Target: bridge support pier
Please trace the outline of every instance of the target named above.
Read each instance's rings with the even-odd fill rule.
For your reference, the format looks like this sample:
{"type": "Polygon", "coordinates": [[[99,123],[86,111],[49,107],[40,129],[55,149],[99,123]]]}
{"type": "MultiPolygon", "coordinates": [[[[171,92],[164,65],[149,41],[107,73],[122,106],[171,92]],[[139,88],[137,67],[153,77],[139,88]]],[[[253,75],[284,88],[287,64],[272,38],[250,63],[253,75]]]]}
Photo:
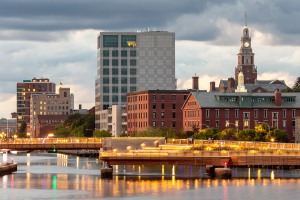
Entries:
{"type": "Polygon", "coordinates": [[[224,168],[216,168],[212,165],[206,165],[206,173],[213,178],[226,179],[230,179],[232,177],[232,173],[231,169],[226,167],[224,168]]]}
{"type": "Polygon", "coordinates": [[[101,177],[104,178],[112,178],[113,174],[113,167],[107,164],[107,163],[106,161],[100,170],[101,172],[101,177]]]}

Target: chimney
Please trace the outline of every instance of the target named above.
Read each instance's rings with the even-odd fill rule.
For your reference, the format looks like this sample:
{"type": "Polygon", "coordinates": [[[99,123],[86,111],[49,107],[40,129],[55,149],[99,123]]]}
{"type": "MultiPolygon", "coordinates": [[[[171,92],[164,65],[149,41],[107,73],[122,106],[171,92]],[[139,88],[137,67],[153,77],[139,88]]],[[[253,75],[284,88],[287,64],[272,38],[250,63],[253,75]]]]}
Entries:
{"type": "Polygon", "coordinates": [[[281,106],[282,104],[281,92],[280,92],[278,88],[275,92],[275,96],[274,94],[275,98],[275,105],[277,106],[281,106]]]}
{"type": "Polygon", "coordinates": [[[82,109],[82,105],[80,103],[79,105],[79,109],[82,109]]]}
{"type": "Polygon", "coordinates": [[[200,77],[196,76],[196,73],[194,77],[192,77],[193,81],[193,84],[192,89],[194,90],[198,90],[199,88],[199,82],[198,84],[199,80],[198,82],[199,78],[200,77]]]}
{"type": "Polygon", "coordinates": [[[210,82],[210,92],[216,91],[215,90],[215,82],[213,81],[214,82],[210,82]]]}

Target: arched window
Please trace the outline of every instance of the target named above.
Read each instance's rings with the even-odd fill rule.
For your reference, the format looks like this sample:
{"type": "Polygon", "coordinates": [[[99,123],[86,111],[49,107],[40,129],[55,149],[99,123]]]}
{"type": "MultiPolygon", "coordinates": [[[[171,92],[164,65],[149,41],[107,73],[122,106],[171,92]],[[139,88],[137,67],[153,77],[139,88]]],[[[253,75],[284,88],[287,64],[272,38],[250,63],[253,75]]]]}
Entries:
{"type": "Polygon", "coordinates": [[[67,92],[64,92],[64,97],[67,97],[67,92]]]}

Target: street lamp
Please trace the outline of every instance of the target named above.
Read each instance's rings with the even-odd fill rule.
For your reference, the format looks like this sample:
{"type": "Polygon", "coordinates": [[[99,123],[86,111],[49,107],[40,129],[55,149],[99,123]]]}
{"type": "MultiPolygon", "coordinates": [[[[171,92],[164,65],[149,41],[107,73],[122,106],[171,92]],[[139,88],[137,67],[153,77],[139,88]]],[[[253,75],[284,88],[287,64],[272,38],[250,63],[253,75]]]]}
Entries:
{"type": "Polygon", "coordinates": [[[226,127],[230,128],[229,125],[231,124],[235,126],[237,132],[238,134],[238,126],[236,124],[232,123],[226,122],[226,127]]]}

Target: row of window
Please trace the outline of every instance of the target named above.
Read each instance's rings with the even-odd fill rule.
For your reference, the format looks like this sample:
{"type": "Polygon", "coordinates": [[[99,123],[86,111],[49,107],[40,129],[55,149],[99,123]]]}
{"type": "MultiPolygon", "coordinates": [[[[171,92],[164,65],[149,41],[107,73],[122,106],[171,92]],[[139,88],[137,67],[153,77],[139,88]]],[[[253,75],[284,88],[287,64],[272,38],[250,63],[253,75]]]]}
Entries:
{"type": "MultiPolygon", "coordinates": [[[[105,57],[109,57],[110,55],[110,51],[108,50],[103,50],[102,54],[104,58],[105,57]]],[[[119,51],[117,50],[112,50],[111,53],[112,57],[118,57],[119,55],[119,51]]],[[[136,57],[136,50],[130,50],[129,53],[130,57],[136,57]]],[[[128,53],[127,54],[127,50],[121,50],[121,57],[127,57],[128,53]]]]}
{"type": "MultiPolygon", "coordinates": [[[[48,104],[68,104],[68,101],[46,101],[48,102],[44,101],[40,101],[39,103],[40,105],[45,104],[43,105],[48,104]]],[[[35,102],[34,100],[33,104],[37,104],[36,100],[35,102]]]]}
{"type": "MultiPolygon", "coordinates": [[[[148,126],[147,122],[129,122],[128,125],[129,130],[131,128],[135,129],[136,128],[147,128],[148,126]]],[[[159,126],[156,121],[154,121],[152,122],[152,126],[153,128],[160,127],[164,127],[165,125],[165,121],[161,121],[159,126]]],[[[175,128],[176,126],[176,121],[172,121],[172,127],[175,128]]]]}
{"type": "Polygon", "coordinates": [[[132,96],[128,97],[128,103],[132,102],[143,101],[147,101],[148,100],[148,96],[146,95],[137,95],[139,96],[136,95],[134,96],[132,96]]]}
{"type": "MultiPolygon", "coordinates": [[[[119,36],[117,35],[103,35],[103,47],[118,47],[119,45],[119,36]]],[[[136,47],[136,35],[121,35],[121,47],[136,47]]],[[[100,47],[100,37],[98,37],[98,50],[100,47]]]]}
{"type": "MultiPolygon", "coordinates": [[[[45,109],[50,110],[66,110],[64,109],[68,110],[68,106],[46,106],[48,107],[44,106],[40,106],[40,110],[47,110],[45,109]]],[[[33,110],[36,110],[36,108],[34,105],[33,110]]]]}
{"type": "MultiPolygon", "coordinates": [[[[185,116],[186,117],[200,117],[200,110],[188,110],[184,112],[185,116]]],[[[272,115],[272,119],[278,119],[279,115],[279,112],[272,112],[271,115],[272,115]]],[[[245,119],[249,119],[250,117],[250,112],[243,112],[243,118],[245,119]]],[[[211,113],[211,110],[206,108],[205,113],[206,118],[209,118],[211,113]]],[[[254,109],[254,114],[253,112],[254,118],[258,118],[259,112],[259,110],[258,109],[254,109]]],[[[215,116],[216,118],[220,118],[220,111],[219,109],[215,109],[215,116]]],[[[230,117],[229,113],[229,109],[225,109],[224,115],[226,119],[230,117]]],[[[237,118],[239,117],[239,113],[240,113],[239,109],[235,109],[234,112],[234,117],[237,118]]],[[[263,112],[263,114],[264,118],[268,118],[268,109],[264,109],[263,112]]],[[[287,116],[287,111],[288,110],[284,109],[282,111],[282,118],[286,118],[287,116]]],[[[294,108],[292,111],[292,118],[295,118],[296,116],[296,111],[294,108]]]]}
{"type": "MultiPolygon", "coordinates": [[[[157,109],[158,108],[156,103],[153,103],[152,105],[152,109],[157,109]]],[[[165,109],[165,103],[161,103],[160,106],[161,109],[165,109]]],[[[172,109],[176,109],[176,103],[172,103],[172,109]]]]}
{"type": "MultiPolygon", "coordinates": [[[[113,86],[111,87],[111,91],[110,90],[110,86],[103,86],[103,93],[106,94],[111,92],[113,93],[119,93],[119,91],[122,93],[127,93],[127,86],[123,86],[119,87],[117,86],[113,86]]],[[[130,87],[130,92],[136,91],[136,87],[130,87]]],[[[130,82],[133,83],[135,82],[130,82]]]]}
{"type": "MultiPolygon", "coordinates": [[[[113,66],[119,66],[119,60],[117,59],[110,59],[112,60],[107,59],[103,59],[102,63],[104,67],[105,66],[110,66],[110,64],[113,66]]],[[[124,67],[128,66],[128,61],[127,59],[121,59],[121,66],[124,67]]],[[[130,59],[129,62],[130,65],[129,66],[135,66],[137,65],[137,61],[134,59],[130,59]]]]}
{"type": "MultiPolygon", "coordinates": [[[[221,120],[215,120],[213,125],[209,122],[211,121],[206,119],[205,124],[199,124],[199,122],[190,120],[184,122],[184,125],[190,128],[194,127],[198,127],[199,128],[203,125],[205,125],[207,127],[220,127],[220,123],[224,123],[219,121],[221,120]]],[[[224,125],[225,127],[232,128],[239,130],[239,122],[240,124],[239,120],[235,120],[234,123],[229,121],[230,120],[225,120],[224,125]]],[[[245,129],[250,128],[250,121],[248,120],[243,120],[242,123],[243,123],[242,126],[244,127],[240,128],[241,129],[245,129]]],[[[272,127],[278,128],[280,123],[279,120],[272,120],[272,121],[270,125],[272,127]]],[[[282,120],[281,122],[282,127],[285,128],[287,127],[287,120],[282,120]]],[[[257,124],[261,124],[264,123],[269,124],[266,122],[258,122],[256,119],[254,122],[254,128],[257,124]]],[[[292,124],[292,126],[295,127],[295,122],[293,119],[292,124]]]]}
{"type": "MultiPolygon", "coordinates": [[[[41,112],[43,111],[39,112],[39,115],[67,115],[70,113],[68,111],[64,112],[66,111],[59,112],[55,111],[56,112],[41,112]]],[[[34,115],[38,115],[37,114],[34,110],[34,115]]]]}
{"type": "MultiPolygon", "coordinates": [[[[117,95],[112,95],[111,98],[111,102],[116,103],[120,102],[119,101],[119,96],[117,95]]],[[[109,103],[110,101],[110,96],[106,95],[104,95],[103,98],[103,102],[105,103],[109,103]]],[[[126,96],[121,95],[123,96],[121,96],[121,101],[122,103],[126,103],[126,96]]]]}
{"type": "MultiPolygon", "coordinates": [[[[111,71],[112,75],[119,75],[119,69],[117,68],[112,68],[111,71]]],[[[103,75],[110,75],[110,69],[108,68],[104,68],[103,71],[103,75]]],[[[137,74],[137,70],[135,69],[130,69],[130,75],[135,75],[137,74]]],[[[127,71],[128,73],[127,69],[121,69],[121,75],[127,75],[127,71]]]]}

